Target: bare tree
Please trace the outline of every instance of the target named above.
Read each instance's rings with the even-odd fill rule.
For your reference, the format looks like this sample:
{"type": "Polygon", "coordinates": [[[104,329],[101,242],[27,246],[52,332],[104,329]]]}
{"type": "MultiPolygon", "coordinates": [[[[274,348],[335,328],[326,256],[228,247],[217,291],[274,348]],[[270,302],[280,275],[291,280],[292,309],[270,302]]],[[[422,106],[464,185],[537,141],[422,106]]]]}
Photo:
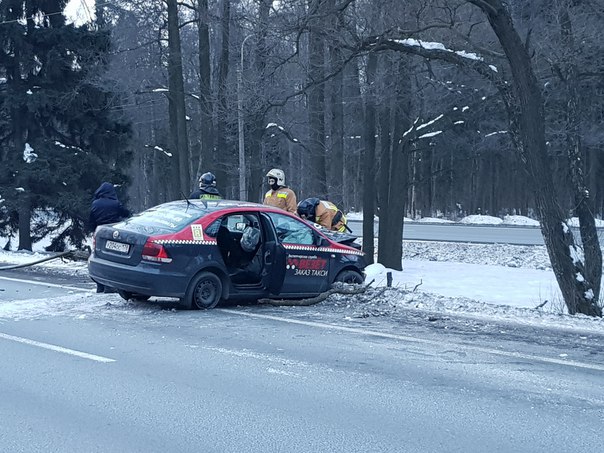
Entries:
{"type": "Polygon", "coordinates": [[[210,169],[214,167],[214,161],[212,127],[212,119],[213,111],[211,85],[211,55],[209,25],[209,17],[208,0],[198,0],[197,14],[198,16],[198,36],[199,58],[199,87],[200,91],[199,95],[200,109],[200,158],[197,164],[197,177],[203,173],[205,169],[210,169]]]}
{"type": "Polygon", "coordinates": [[[382,147],[382,156],[387,155],[389,159],[381,161],[380,180],[380,215],[378,253],[378,261],[385,266],[398,270],[402,270],[402,247],[391,245],[399,243],[403,230],[403,219],[405,211],[407,184],[408,186],[409,148],[411,144],[406,140],[405,132],[410,130],[411,122],[409,117],[411,109],[411,82],[408,58],[399,58],[397,67],[392,71],[394,75],[394,89],[393,109],[388,118],[391,124],[389,138],[382,147]]]}
{"type": "Polygon", "coordinates": [[[231,163],[233,157],[227,147],[227,123],[228,105],[227,94],[229,90],[228,83],[228,77],[230,69],[230,48],[231,6],[231,0],[222,0],[220,27],[221,33],[220,49],[218,61],[217,96],[217,106],[214,119],[215,129],[215,149],[216,154],[214,158],[217,165],[215,171],[217,179],[220,181],[226,180],[226,170],[231,163]]]}
{"type": "MultiPolygon", "coordinates": [[[[343,96],[344,72],[342,68],[344,61],[342,49],[340,43],[335,39],[329,41],[328,47],[329,63],[331,72],[335,74],[328,86],[330,92],[329,96],[330,112],[330,148],[327,152],[329,164],[327,170],[327,191],[329,199],[338,206],[342,206],[343,202],[344,182],[344,115],[343,96]]],[[[331,27],[334,31],[343,29],[343,15],[340,13],[331,17],[331,27]]],[[[336,2],[332,0],[332,9],[336,2]]]]}
{"type": "MultiPolygon", "coordinates": [[[[602,316],[602,310],[599,306],[594,290],[596,286],[586,271],[583,261],[579,255],[572,231],[568,228],[560,206],[552,196],[554,188],[547,156],[545,134],[544,104],[540,87],[535,76],[528,49],[520,39],[509,12],[501,0],[468,0],[473,4],[480,8],[487,17],[507,57],[514,80],[514,93],[517,103],[511,111],[513,122],[517,123],[520,141],[519,146],[520,156],[526,163],[532,182],[543,235],[553,268],[567,307],[571,314],[580,313],[592,316],[602,316]]],[[[590,219],[589,223],[594,226],[593,213],[587,208],[581,211],[585,219],[590,219]]],[[[591,274],[597,273],[599,280],[602,271],[600,265],[598,270],[594,269],[591,274]]],[[[599,241],[591,241],[590,245],[599,248],[599,241]]],[[[585,225],[589,235],[595,228],[585,225]]],[[[570,165],[579,165],[577,161],[570,165]]],[[[580,179],[575,182],[581,184],[580,179]]]]}
{"type": "MultiPolygon", "coordinates": [[[[579,219],[581,240],[582,240],[585,262],[585,276],[592,286],[594,300],[599,300],[602,272],[602,254],[595,224],[594,212],[592,199],[585,180],[584,171],[585,153],[583,149],[580,131],[580,115],[583,110],[580,104],[581,100],[579,93],[579,69],[574,60],[569,58],[564,68],[560,68],[559,74],[566,86],[567,114],[567,127],[566,140],[572,186],[575,203],[575,211],[579,219]]],[[[559,14],[562,39],[568,53],[573,54],[577,51],[574,39],[573,29],[569,11],[575,1],[565,1],[561,6],[559,14]]]]}
{"type": "Polygon", "coordinates": [[[309,66],[308,75],[309,79],[308,100],[310,164],[309,168],[311,185],[315,195],[324,200],[327,196],[326,178],[325,129],[325,87],[324,83],[325,75],[325,57],[324,34],[326,20],[325,16],[326,0],[310,0],[309,9],[309,66]]]}
{"type": "Polygon", "coordinates": [[[374,258],[374,222],[376,191],[376,176],[375,171],[376,141],[375,137],[376,127],[376,111],[375,80],[377,68],[377,55],[371,51],[367,58],[367,66],[366,71],[367,77],[366,84],[364,144],[363,165],[363,248],[368,262],[373,264],[374,258]]]}
{"type": "Polygon", "coordinates": [[[168,38],[169,52],[168,67],[169,97],[170,135],[174,159],[172,171],[173,179],[171,187],[171,198],[179,198],[182,193],[186,194],[190,191],[189,152],[186,118],[186,113],[183,76],[181,46],[177,0],[166,0],[168,16],[168,38]]]}

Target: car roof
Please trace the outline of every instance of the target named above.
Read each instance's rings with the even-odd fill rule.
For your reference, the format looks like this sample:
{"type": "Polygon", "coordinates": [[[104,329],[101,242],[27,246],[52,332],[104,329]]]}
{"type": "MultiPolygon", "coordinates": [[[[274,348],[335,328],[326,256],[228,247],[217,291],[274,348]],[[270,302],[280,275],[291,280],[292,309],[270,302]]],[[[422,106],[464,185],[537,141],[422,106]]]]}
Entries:
{"type": "Polygon", "coordinates": [[[191,204],[209,213],[223,210],[238,209],[244,209],[246,208],[256,210],[271,211],[284,213],[286,212],[278,208],[257,203],[244,201],[223,199],[217,200],[182,199],[164,203],[158,206],[170,207],[178,209],[181,208],[187,209],[185,208],[191,204]]]}

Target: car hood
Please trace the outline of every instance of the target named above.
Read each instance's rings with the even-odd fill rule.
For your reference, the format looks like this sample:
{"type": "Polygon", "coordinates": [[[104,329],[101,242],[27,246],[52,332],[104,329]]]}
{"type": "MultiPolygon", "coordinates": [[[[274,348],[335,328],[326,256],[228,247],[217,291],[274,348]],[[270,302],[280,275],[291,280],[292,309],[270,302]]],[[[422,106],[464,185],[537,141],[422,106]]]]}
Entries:
{"type": "Polygon", "coordinates": [[[324,228],[321,228],[321,232],[330,239],[335,242],[352,247],[360,250],[361,248],[360,244],[356,243],[355,240],[359,237],[347,233],[343,233],[335,231],[328,230],[324,228]]]}

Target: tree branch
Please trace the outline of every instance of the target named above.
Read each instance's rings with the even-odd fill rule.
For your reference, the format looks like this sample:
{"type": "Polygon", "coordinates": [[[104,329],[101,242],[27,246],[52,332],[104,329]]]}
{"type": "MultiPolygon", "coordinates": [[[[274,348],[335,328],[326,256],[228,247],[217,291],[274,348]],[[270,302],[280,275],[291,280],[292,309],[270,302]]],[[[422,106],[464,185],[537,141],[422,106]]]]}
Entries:
{"type": "Polygon", "coordinates": [[[266,298],[259,299],[258,302],[262,304],[266,304],[274,306],[309,306],[317,304],[327,299],[331,294],[355,295],[365,293],[374,281],[373,279],[371,282],[361,287],[349,288],[345,287],[343,284],[335,286],[313,298],[295,300],[289,299],[288,300],[282,299],[278,300],[274,299],[266,298]]]}

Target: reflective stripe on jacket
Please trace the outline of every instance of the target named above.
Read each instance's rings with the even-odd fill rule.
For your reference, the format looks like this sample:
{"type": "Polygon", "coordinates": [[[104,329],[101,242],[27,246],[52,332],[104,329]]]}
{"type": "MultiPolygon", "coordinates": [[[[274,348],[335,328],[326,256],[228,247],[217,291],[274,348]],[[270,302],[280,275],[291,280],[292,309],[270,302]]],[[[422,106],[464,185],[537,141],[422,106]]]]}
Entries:
{"type": "Polygon", "coordinates": [[[266,205],[282,209],[295,215],[297,215],[297,201],[295,193],[290,189],[286,187],[281,187],[276,190],[270,190],[266,192],[264,199],[263,204],[266,205]]]}
{"type": "Polygon", "coordinates": [[[345,231],[345,226],[347,222],[346,218],[343,214],[337,207],[335,204],[329,201],[321,200],[315,209],[315,222],[331,230],[343,232],[345,231]]]}

